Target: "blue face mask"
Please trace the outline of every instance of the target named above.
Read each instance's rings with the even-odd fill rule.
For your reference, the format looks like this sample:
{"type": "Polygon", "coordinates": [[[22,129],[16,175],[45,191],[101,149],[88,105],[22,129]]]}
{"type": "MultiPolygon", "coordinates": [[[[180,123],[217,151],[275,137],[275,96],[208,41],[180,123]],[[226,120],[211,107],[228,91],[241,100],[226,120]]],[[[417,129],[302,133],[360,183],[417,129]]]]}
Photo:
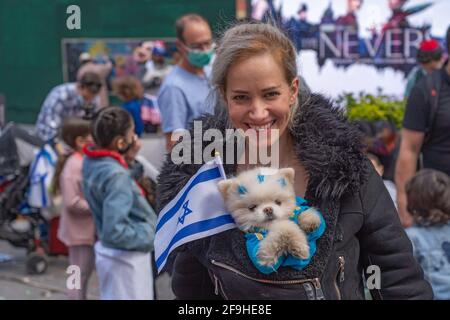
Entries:
{"type": "Polygon", "coordinates": [[[188,62],[192,65],[199,68],[202,68],[209,64],[213,56],[214,52],[214,48],[205,51],[195,50],[189,49],[188,52],[187,59],[188,57],[188,62]]]}

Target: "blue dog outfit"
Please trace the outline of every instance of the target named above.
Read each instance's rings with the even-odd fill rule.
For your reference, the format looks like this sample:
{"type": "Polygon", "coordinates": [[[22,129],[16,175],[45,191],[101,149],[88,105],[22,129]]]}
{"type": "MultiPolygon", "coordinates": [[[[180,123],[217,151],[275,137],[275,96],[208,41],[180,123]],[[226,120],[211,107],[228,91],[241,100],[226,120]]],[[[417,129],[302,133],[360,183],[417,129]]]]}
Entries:
{"type": "MultiPolygon", "coordinates": [[[[261,241],[267,236],[267,230],[258,228],[259,229],[252,230],[255,232],[246,233],[246,245],[248,254],[255,267],[263,274],[269,274],[278,270],[279,266],[290,267],[300,270],[304,269],[310,262],[316,251],[316,240],[325,232],[325,221],[321,213],[317,211],[321,221],[319,227],[310,233],[306,233],[309,247],[309,257],[305,259],[300,259],[289,254],[280,256],[275,264],[271,266],[264,266],[259,263],[257,256],[261,241]]],[[[296,196],[296,207],[292,215],[289,219],[298,224],[298,219],[301,214],[310,208],[307,203],[303,198],[296,196]]]]}

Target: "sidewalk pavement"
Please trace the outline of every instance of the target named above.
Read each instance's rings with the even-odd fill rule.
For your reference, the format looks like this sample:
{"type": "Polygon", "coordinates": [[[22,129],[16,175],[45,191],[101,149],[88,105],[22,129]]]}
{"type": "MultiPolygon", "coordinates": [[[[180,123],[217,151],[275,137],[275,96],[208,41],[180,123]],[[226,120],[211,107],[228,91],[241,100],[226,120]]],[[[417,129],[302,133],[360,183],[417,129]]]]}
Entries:
{"type": "MultiPolygon", "coordinates": [[[[0,253],[11,256],[12,261],[0,262],[0,299],[41,300],[66,299],[65,290],[66,284],[66,269],[68,265],[67,257],[61,256],[49,257],[49,265],[45,274],[41,275],[27,275],[25,269],[26,253],[25,249],[15,248],[5,241],[0,241],[0,253]]],[[[165,149],[165,139],[163,135],[153,134],[146,134],[141,138],[142,146],[140,154],[150,162],[155,168],[159,170],[163,164],[165,149]]],[[[156,293],[159,299],[165,300],[175,298],[170,287],[170,277],[166,274],[159,276],[156,282],[156,293]]],[[[99,299],[98,279],[95,272],[90,281],[89,286],[88,299],[99,299]]],[[[26,129],[31,130],[34,126],[23,125],[26,129]]]]}
{"type": "MultiPolygon", "coordinates": [[[[11,256],[12,260],[5,262],[0,262],[0,300],[67,300],[65,292],[67,275],[66,270],[68,263],[67,257],[63,256],[53,256],[49,258],[49,263],[47,271],[41,275],[28,275],[25,270],[26,250],[21,248],[15,248],[5,241],[0,241],[0,253],[11,256]]],[[[159,300],[166,300],[175,299],[170,287],[170,278],[166,273],[157,278],[156,285],[156,293],[159,300]]],[[[99,299],[99,287],[97,275],[94,273],[89,282],[88,299],[96,300],[99,299]]]]}

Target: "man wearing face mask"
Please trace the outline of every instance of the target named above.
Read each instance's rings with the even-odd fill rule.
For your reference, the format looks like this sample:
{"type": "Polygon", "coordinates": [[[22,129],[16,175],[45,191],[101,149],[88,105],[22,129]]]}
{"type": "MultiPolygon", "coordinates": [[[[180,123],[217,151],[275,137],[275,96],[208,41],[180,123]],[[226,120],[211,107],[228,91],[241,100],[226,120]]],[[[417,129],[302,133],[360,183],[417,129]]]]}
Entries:
{"type": "Polygon", "coordinates": [[[213,113],[208,109],[206,101],[210,90],[210,85],[204,68],[210,63],[214,53],[214,49],[211,30],[207,21],[202,17],[196,14],[188,14],[179,18],[176,22],[177,47],[182,57],[179,64],[173,68],[162,84],[158,97],[158,101],[162,118],[162,129],[166,136],[166,146],[168,151],[176,141],[176,137],[171,137],[178,132],[188,129],[188,125],[196,118],[205,113],[213,113]]]}

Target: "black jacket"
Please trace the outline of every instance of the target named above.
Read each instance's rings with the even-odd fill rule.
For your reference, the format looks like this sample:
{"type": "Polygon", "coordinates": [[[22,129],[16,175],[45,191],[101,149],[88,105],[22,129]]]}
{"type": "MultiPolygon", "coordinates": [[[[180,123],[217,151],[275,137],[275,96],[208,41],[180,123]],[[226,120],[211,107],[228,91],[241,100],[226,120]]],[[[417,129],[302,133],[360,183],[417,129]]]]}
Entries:
{"type": "MultiPolygon", "coordinates": [[[[178,250],[174,264],[172,286],[175,295],[181,299],[211,299],[215,298],[244,299],[364,299],[363,279],[362,274],[371,265],[379,266],[381,273],[381,288],[370,290],[374,299],[432,299],[432,288],[423,278],[423,272],[413,256],[411,244],[400,223],[395,207],[381,179],[363,154],[358,131],[347,122],[342,112],[332,106],[330,102],[319,95],[313,95],[298,109],[291,132],[295,140],[295,149],[297,157],[309,173],[309,181],[305,197],[311,205],[318,207],[324,215],[327,227],[324,234],[317,242],[317,251],[310,264],[302,272],[289,268],[280,268],[278,272],[267,275],[259,273],[247,256],[244,235],[240,230],[234,229],[186,244],[178,250]]],[[[201,165],[175,165],[168,157],[160,175],[157,189],[158,211],[172,199],[201,165]]],[[[203,117],[203,129],[216,128],[223,132],[229,126],[226,115],[203,117]]],[[[225,165],[227,176],[235,173],[235,165],[225,165]]]]}

